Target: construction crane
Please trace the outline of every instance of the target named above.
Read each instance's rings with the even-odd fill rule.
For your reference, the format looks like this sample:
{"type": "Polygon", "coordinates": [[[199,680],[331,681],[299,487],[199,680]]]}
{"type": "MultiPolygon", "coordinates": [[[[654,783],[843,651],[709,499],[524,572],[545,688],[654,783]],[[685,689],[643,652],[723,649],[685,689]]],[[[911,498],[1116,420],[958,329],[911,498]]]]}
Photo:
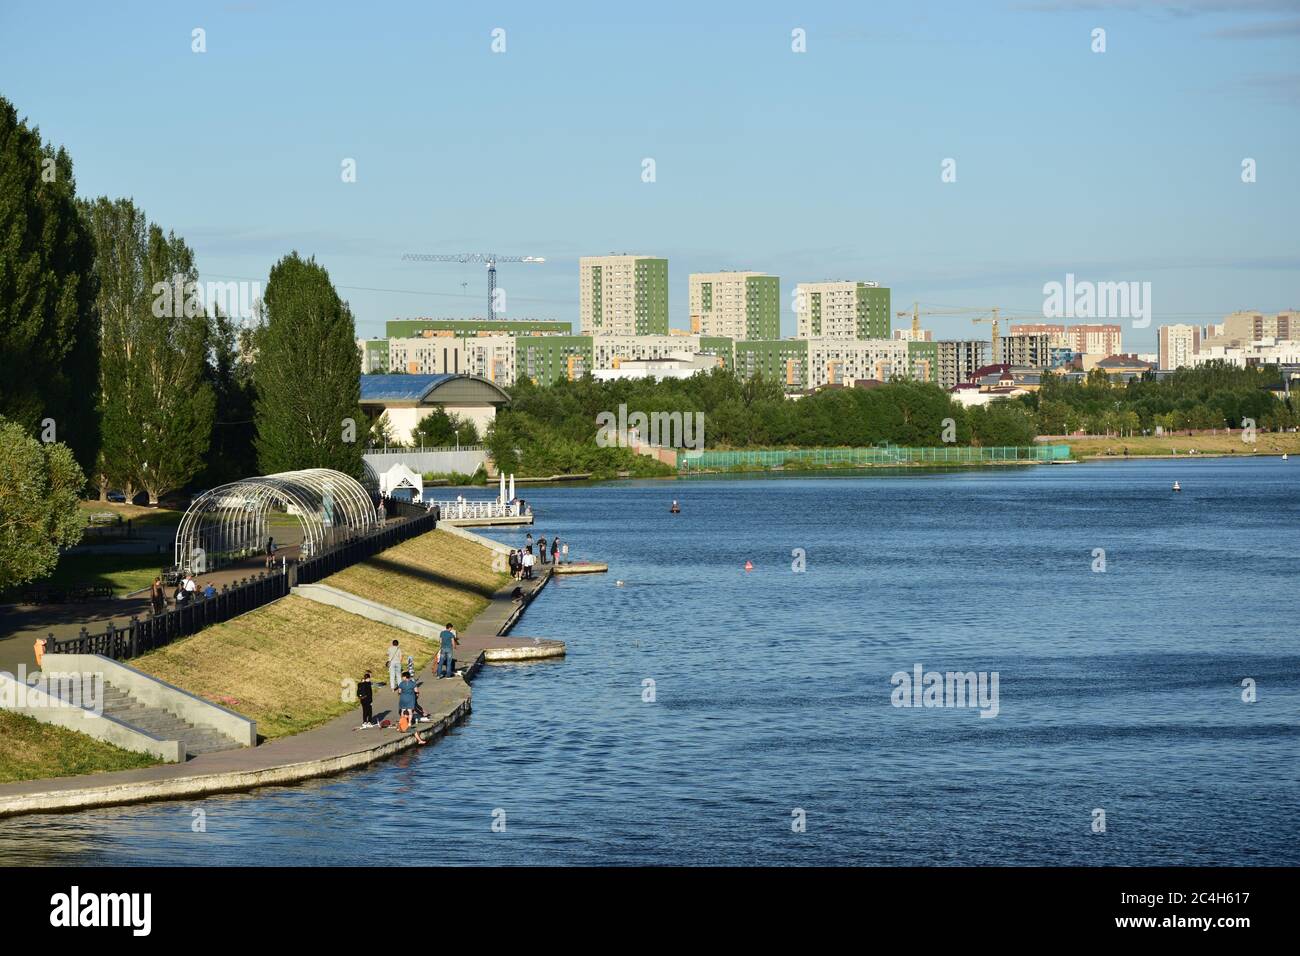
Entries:
{"type": "Polygon", "coordinates": [[[999,321],[999,308],[993,307],[991,311],[991,316],[973,317],[972,322],[976,324],[983,323],[991,323],[991,343],[992,349],[991,364],[1000,364],[999,347],[1000,342],[999,321]]]}
{"type": "Polygon", "coordinates": [[[912,331],[914,338],[919,337],[920,329],[920,318],[923,314],[927,316],[942,315],[968,315],[973,312],[981,312],[983,309],[947,309],[919,310],[919,303],[914,302],[913,309],[910,313],[906,311],[895,312],[896,317],[904,318],[910,315],[912,319],[912,331]]]}
{"type": "Polygon", "coordinates": [[[474,263],[482,262],[487,264],[489,297],[487,315],[489,319],[494,318],[496,311],[496,267],[498,263],[544,263],[546,258],[535,256],[505,256],[489,253],[431,254],[417,254],[409,253],[402,256],[403,261],[474,263]]]}

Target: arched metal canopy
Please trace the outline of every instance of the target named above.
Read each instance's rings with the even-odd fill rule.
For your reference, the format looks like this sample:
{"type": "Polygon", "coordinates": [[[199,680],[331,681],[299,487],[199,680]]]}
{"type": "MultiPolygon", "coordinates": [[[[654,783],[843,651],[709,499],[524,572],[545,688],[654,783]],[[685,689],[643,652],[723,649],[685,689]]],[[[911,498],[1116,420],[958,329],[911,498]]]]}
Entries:
{"type": "Polygon", "coordinates": [[[300,556],[305,557],[320,553],[325,548],[376,527],[378,522],[373,496],[360,482],[341,472],[325,469],[308,469],[240,480],[209,490],[195,499],[181,520],[175,542],[176,565],[201,573],[264,552],[268,538],[275,536],[270,516],[277,513],[295,516],[301,529],[300,556]]]}

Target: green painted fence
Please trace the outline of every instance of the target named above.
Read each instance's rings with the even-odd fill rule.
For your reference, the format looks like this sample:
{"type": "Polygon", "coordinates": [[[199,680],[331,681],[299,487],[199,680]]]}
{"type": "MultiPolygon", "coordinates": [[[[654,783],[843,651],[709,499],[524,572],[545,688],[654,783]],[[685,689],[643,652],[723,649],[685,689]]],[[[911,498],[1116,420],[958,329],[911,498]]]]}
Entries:
{"type": "Polygon", "coordinates": [[[885,446],[865,448],[828,448],[777,450],[704,451],[699,453],[678,452],[678,467],[679,471],[718,470],[740,468],[764,469],[796,462],[823,466],[963,464],[981,464],[1018,461],[1058,461],[1070,458],[1070,447],[1064,444],[1047,445],[995,447],[919,447],[885,446]]]}

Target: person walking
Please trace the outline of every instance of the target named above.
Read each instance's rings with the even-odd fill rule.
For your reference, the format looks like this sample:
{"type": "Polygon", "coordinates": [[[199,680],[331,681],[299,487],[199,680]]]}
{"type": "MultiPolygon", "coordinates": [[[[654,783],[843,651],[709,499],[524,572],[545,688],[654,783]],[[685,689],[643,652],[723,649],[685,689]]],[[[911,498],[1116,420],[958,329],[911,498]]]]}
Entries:
{"type": "Polygon", "coordinates": [[[518,550],[512,549],[509,553],[509,568],[513,580],[518,580],[520,568],[519,555],[518,550]]]}
{"type": "Polygon", "coordinates": [[[541,536],[538,540],[538,556],[540,564],[545,565],[548,559],[548,542],[546,536],[541,536]]]}
{"type": "Polygon", "coordinates": [[[530,549],[534,542],[532,533],[528,532],[526,535],[525,544],[525,549],[530,549]]]}
{"type": "Polygon", "coordinates": [[[440,634],[440,651],[437,664],[437,674],[439,678],[454,676],[454,649],[460,642],[452,622],[448,622],[445,628],[440,634]]]}
{"type": "Polygon", "coordinates": [[[156,616],[162,613],[165,609],[166,601],[164,587],[160,576],[156,576],[151,587],[150,594],[150,601],[153,614],[156,616]]]}
{"type": "Polygon", "coordinates": [[[276,550],[276,546],[273,537],[268,537],[266,548],[266,567],[269,571],[274,562],[276,550]]]}
{"type": "Polygon", "coordinates": [[[191,574],[186,574],[183,584],[187,603],[197,597],[198,588],[196,582],[191,574]]]}
{"type": "Polygon", "coordinates": [[[551,564],[557,564],[561,543],[557,534],[552,538],[551,545],[551,564]]]}
{"type": "Polygon", "coordinates": [[[399,683],[399,679],[401,656],[401,651],[398,639],[394,639],[389,648],[387,654],[387,659],[389,675],[389,684],[390,688],[396,689],[399,683]]]}
{"type": "Polygon", "coordinates": [[[362,711],[363,721],[361,725],[363,729],[372,727],[374,723],[372,706],[373,702],[373,687],[371,679],[371,672],[366,671],[364,677],[357,685],[357,695],[362,711]]]}
{"type": "Polygon", "coordinates": [[[535,559],[530,546],[524,551],[523,560],[524,579],[532,579],[533,573],[532,574],[535,559]]]}

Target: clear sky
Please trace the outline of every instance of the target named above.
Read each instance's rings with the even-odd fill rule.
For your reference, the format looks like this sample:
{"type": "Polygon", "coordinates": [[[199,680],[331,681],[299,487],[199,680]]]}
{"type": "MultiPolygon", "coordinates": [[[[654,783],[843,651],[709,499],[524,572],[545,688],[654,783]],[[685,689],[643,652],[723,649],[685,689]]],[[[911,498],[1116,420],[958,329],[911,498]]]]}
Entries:
{"type": "MultiPolygon", "coordinates": [[[[508,317],[577,319],[578,255],[635,252],[669,258],[672,326],[687,327],[687,273],[752,268],[782,277],[784,334],[793,334],[790,294],[797,280],[870,279],[892,288],[894,306],[999,306],[1011,314],[1041,314],[1044,283],[1065,278],[1152,283],[1152,327],[1125,335],[1126,350],[1153,351],[1157,324],[1214,321],[1232,309],[1300,307],[1300,2],[776,3],[497,3],[79,2],[4,0],[0,7],[0,91],[49,139],[70,149],[82,195],[132,196],[155,221],[182,234],[196,251],[203,277],[265,280],[272,262],[292,249],[318,257],[354,308],[360,335],[378,335],[389,317],[483,315],[487,281],[481,266],[401,262],[404,251],[546,256],[546,264],[501,266],[508,317]],[[1257,182],[1242,183],[1244,158],[1256,160],[1257,182]],[[207,52],[192,53],[193,29],[205,30],[207,52]],[[792,52],[792,30],[806,31],[806,53],[792,52]],[[956,160],[956,182],[941,182],[941,163],[956,160]],[[1105,29],[1106,52],[1093,53],[1093,29],[1105,29]],[[356,182],[342,182],[342,162],[356,160],[356,182]],[[655,160],[655,182],[642,182],[642,159],[655,160]],[[505,30],[505,53],[492,52],[493,29],[505,30]]],[[[966,318],[925,319],[939,337],[987,335],[966,318]]]]}

